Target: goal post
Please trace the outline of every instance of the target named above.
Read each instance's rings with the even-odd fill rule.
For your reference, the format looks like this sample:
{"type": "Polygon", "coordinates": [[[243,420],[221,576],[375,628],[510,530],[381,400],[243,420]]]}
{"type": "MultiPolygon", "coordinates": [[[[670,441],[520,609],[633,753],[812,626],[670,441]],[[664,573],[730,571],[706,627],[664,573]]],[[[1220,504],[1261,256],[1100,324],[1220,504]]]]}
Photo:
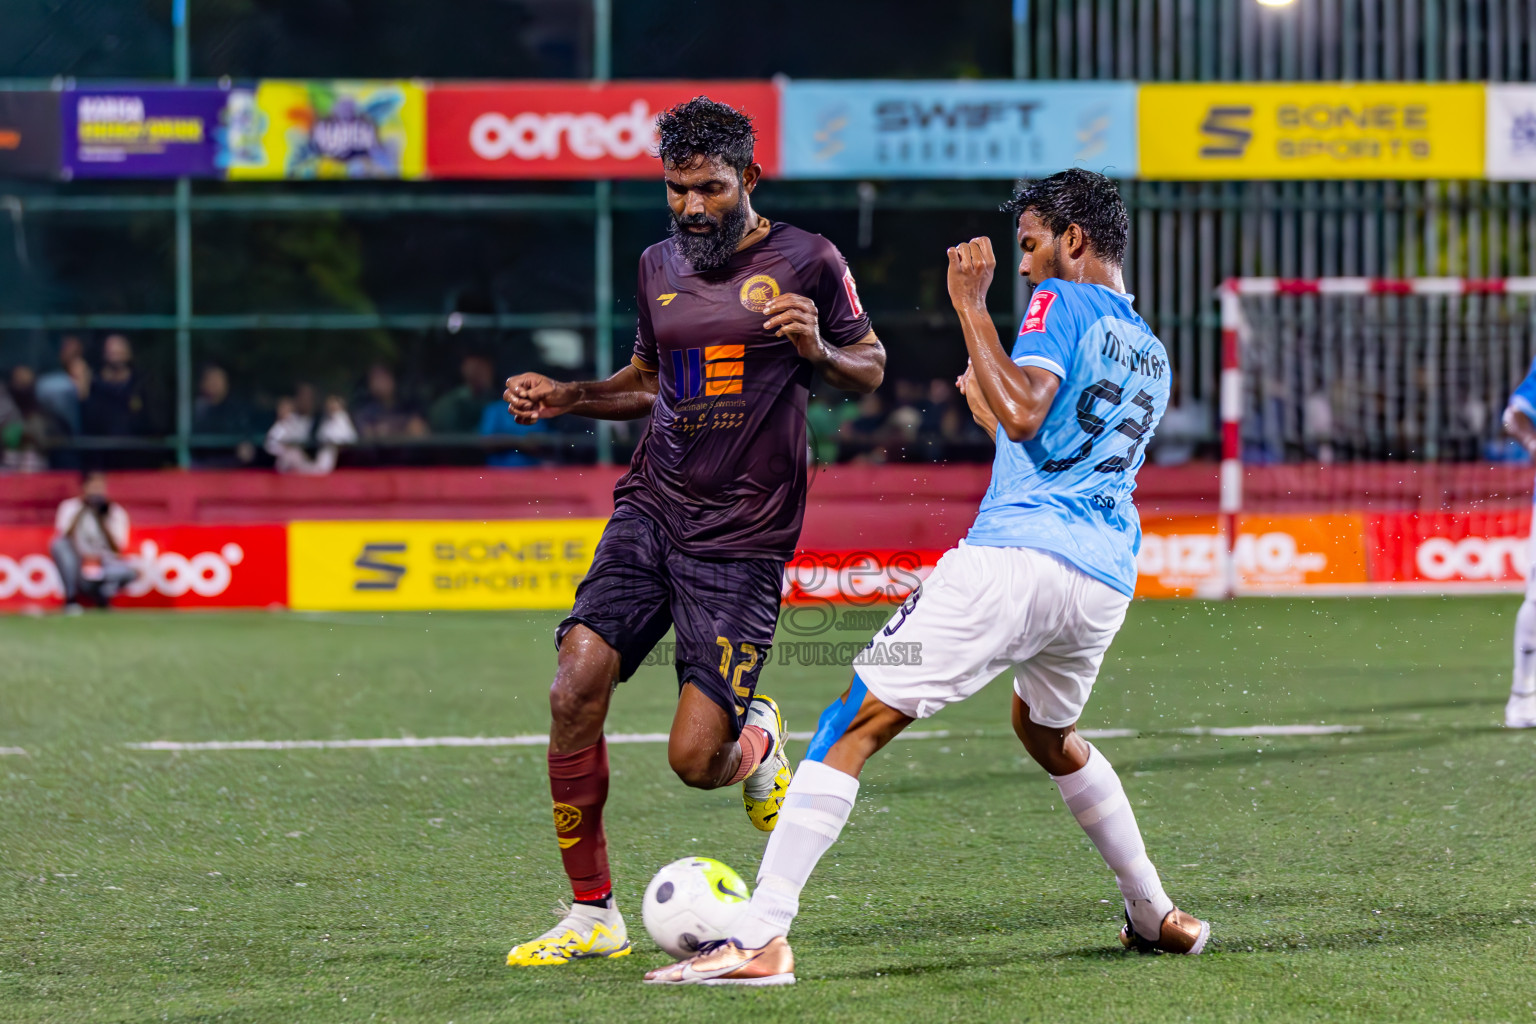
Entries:
{"type": "MultiPolygon", "coordinates": [[[[1500,413],[1536,355],[1536,277],[1293,278],[1237,277],[1219,286],[1221,353],[1218,403],[1221,448],[1219,514],[1225,552],[1221,573],[1224,594],[1289,592],[1306,567],[1285,578],[1255,565],[1256,522],[1286,516],[1337,532],[1359,520],[1362,569],[1346,582],[1311,579],[1308,585],[1374,592],[1411,581],[1379,575],[1413,576],[1414,567],[1383,568],[1389,561],[1416,558],[1407,540],[1401,556],[1382,554],[1402,530],[1423,532],[1425,516],[1451,517],[1434,529],[1475,533],[1483,527],[1465,525],[1466,517],[1509,513],[1501,530],[1529,529],[1530,468],[1503,435],[1500,413]],[[1383,515],[1414,517],[1384,525],[1383,515]]],[[[1481,581],[1494,590],[1514,583],[1507,568],[1481,581]]]]}

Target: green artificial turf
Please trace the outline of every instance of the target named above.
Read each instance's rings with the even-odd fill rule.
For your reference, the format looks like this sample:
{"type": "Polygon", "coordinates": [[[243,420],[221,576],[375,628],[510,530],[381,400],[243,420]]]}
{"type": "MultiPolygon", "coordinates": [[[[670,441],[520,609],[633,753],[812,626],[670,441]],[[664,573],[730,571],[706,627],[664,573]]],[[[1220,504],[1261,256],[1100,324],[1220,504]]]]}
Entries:
{"type": "MultiPolygon", "coordinates": [[[[709,1021],[746,1013],[751,1021],[1110,1020],[1531,1020],[1536,1013],[1536,735],[1501,730],[1513,598],[1135,603],[1082,725],[1140,733],[1097,743],[1119,770],[1171,896],[1214,926],[1210,953],[1194,959],[1125,954],[1116,941],[1120,910],[1111,875],[1009,731],[1007,680],[920,727],[950,730],[948,738],[899,740],[870,763],[851,822],[806,889],[793,937],[801,983],[786,990],[646,989],[640,973],[667,960],[643,935],[639,894],[658,865],[691,852],[720,857],[751,879],[763,844],[733,791],[689,791],[669,773],[662,744],[615,745],[607,820],[617,890],[638,948],[626,959],[532,970],[503,966],[508,947],[547,928],[566,889],[553,838],[541,747],[164,753],[128,750],[127,742],[521,734],[544,732],[555,614],[475,615],[116,614],[69,619],[0,619],[0,744],[27,751],[0,757],[0,1019],[7,1021],[709,1021]],[[1358,734],[1256,738],[1184,735],[1178,729],[1303,723],[1362,725],[1358,734]]],[[[800,732],[847,683],[848,669],[769,665],[761,682],[800,732]]],[[[676,693],[669,668],[650,667],[618,691],[609,732],[665,732],[676,693]]]]}

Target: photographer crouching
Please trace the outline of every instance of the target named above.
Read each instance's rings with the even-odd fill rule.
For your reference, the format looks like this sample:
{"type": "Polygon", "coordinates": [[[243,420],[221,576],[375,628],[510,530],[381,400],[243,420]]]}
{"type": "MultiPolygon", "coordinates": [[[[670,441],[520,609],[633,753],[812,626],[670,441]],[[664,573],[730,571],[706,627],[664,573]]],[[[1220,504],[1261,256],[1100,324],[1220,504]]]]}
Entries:
{"type": "Polygon", "coordinates": [[[108,498],[106,475],[98,470],[87,470],[82,475],[81,494],[61,501],[56,516],[56,532],[49,549],[63,584],[67,614],[79,614],[82,594],[104,609],[119,590],[137,579],[138,570],[124,558],[129,532],[129,518],[124,508],[108,498]]]}

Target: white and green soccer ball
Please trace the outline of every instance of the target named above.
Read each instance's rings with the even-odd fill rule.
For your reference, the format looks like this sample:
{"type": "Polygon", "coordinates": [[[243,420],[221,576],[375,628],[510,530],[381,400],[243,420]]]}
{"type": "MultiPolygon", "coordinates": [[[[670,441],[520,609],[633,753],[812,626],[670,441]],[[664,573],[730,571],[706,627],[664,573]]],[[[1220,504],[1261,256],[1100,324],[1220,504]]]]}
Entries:
{"type": "Polygon", "coordinates": [[[699,857],[688,857],[666,865],[652,879],[644,896],[643,921],[652,939],[666,952],[679,959],[694,955],[703,942],[730,938],[737,922],[747,907],[750,894],[745,883],[733,869],[720,861],[699,857]]]}

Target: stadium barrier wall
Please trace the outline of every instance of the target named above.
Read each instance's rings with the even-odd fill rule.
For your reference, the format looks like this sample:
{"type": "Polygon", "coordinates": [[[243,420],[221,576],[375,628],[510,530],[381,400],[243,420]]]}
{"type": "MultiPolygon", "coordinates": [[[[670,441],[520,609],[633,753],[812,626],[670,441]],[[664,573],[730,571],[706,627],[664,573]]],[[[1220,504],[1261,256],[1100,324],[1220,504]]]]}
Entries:
{"type": "MultiPolygon", "coordinates": [[[[128,553],[143,575],[120,599],[126,607],[194,608],[283,607],[307,611],[562,609],[569,607],[577,584],[589,567],[604,517],[496,520],[334,520],[265,524],[152,526],[134,531],[128,553]]],[[[1527,508],[1484,511],[1239,515],[1232,553],[1238,593],[1254,595],[1507,592],[1523,590],[1530,560],[1527,551],[1532,512],[1527,508]]],[[[786,567],[784,595],[790,603],[840,602],[879,604],[901,600],[930,572],[945,549],[915,545],[907,548],[874,547],[806,548],[786,567]]],[[[1222,597],[1227,591],[1227,537],[1220,514],[1147,516],[1139,564],[1139,597],[1222,597]]],[[[0,525],[0,610],[46,609],[62,603],[62,587],[47,550],[50,527],[0,525]]]]}

